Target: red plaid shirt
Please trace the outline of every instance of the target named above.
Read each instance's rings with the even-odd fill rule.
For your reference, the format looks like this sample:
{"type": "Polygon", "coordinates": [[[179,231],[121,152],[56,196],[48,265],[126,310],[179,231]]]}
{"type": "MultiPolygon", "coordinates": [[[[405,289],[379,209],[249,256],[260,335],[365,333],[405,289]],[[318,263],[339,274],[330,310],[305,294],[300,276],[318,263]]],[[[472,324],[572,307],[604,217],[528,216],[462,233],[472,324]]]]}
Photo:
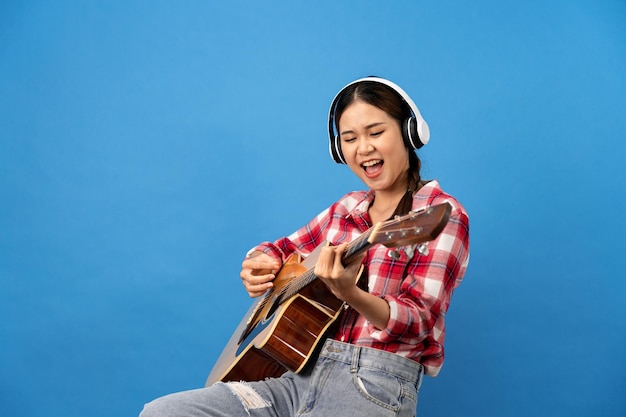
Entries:
{"type": "MultiPolygon", "coordinates": [[[[395,353],[422,363],[428,376],[437,376],[444,360],[445,316],[453,291],[460,283],[465,273],[469,259],[469,218],[463,206],[451,196],[443,192],[437,181],[431,181],[422,187],[414,196],[412,209],[417,210],[445,202],[452,204],[450,220],[438,237],[427,244],[428,252],[423,254],[399,249],[393,258],[389,249],[381,245],[370,248],[365,260],[369,292],[386,300],[390,307],[390,318],[386,329],[377,329],[354,310],[349,307],[340,318],[340,325],[334,338],[362,346],[375,348],[395,353]]],[[[352,241],[372,226],[368,212],[373,196],[372,191],[358,191],[347,194],[294,233],[273,243],[265,242],[255,248],[283,261],[295,251],[306,257],[319,245],[328,241],[334,244],[352,241]]]]}

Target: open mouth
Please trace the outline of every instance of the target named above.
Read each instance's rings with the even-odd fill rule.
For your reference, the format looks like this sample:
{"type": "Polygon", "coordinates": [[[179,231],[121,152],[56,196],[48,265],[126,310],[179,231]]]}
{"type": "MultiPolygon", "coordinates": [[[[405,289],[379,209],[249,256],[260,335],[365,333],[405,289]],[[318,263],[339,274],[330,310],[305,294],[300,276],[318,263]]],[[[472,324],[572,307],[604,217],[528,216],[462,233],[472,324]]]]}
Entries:
{"type": "Polygon", "coordinates": [[[375,175],[380,172],[384,163],[383,160],[377,159],[378,160],[373,160],[367,161],[361,164],[362,169],[363,169],[368,176],[375,175]]]}

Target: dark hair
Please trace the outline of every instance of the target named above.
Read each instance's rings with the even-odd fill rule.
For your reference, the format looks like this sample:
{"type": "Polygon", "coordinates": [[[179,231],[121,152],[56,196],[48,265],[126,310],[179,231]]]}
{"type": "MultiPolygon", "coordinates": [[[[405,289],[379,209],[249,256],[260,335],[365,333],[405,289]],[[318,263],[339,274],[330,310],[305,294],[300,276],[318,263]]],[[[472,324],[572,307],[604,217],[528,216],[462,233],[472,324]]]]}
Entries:
{"type": "MultiPolygon", "coordinates": [[[[334,118],[336,131],[339,131],[339,120],[347,107],[356,101],[361,101],[374,106],[384,111],[397,122],[402,131],[402,124],[406,119],[412,116],[410,108],[399,94],[389,87],[384,84],[373,81],[362,81],[349,86],[345,89],[337,100],[335,108],[334,118]]],[[[411,210],[412,195],[420,186],[421,176],[420,178],[421,163],[420,159],[409,144],[407,139],[403,133],[403,141],[409,157],[408,182],[408,186],[409,190],[396,209],[393,215],[403,214],[411,210]]]]}

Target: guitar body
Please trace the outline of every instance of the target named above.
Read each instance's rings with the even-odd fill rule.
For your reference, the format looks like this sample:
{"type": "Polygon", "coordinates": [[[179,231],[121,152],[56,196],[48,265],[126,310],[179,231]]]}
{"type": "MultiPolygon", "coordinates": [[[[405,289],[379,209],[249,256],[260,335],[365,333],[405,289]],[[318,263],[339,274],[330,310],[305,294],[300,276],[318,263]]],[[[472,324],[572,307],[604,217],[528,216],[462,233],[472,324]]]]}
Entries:
{"type": "Polygon", "coordinates": [[[314,280],[303,288],[298,293],[279,304],[271,303],[277,294],[281,293],[292,280],[314,266],[319,254],[319,247],[303,261],[297,253],[289,257],[275,278],[274,285],[266,294],[255,301],[231,338],[207,379],[206,387],[217,381],[255,381],[270,377],[277,377],[288,371],[299,372],[313,353],[326,332],[340,314],[343,303],[332,294],[320,280],[314,280]]]}
{"type": "MultiPolygon", "coordinates": [[[[288,371],[299,372],[308,362],[332,325],[338,318],[344,303],[335,297],[322,281],[316,278],[313,272],[322,247],[318,247],[304,260],[297,254],[290,256],[284,263],[273,282],[274,286],[261,297],[256,298],[248,312],[233,334],[205,382],[207,387],[218,381],[255,381],[270,377],[278,377],[288,371]]],[[[417,244],[429,241],[437,237],[449,219],[451,208],[449,204],[443,203],[390,220],[378,223],[349,244],[341,259],[344,266],[361,259],[358,255],[377,243],[392,248],[417,244]]]]}

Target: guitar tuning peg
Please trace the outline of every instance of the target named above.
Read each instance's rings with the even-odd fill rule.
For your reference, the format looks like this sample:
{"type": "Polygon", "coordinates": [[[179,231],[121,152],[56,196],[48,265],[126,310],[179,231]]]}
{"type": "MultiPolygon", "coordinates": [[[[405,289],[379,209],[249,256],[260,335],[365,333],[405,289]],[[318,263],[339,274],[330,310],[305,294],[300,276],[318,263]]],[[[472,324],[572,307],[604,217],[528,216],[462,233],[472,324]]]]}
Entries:
{"type": "Polygon", "coordinates": [[[429,252],[427,243],[422,243],[417,247],[417,251],[421,254],[420,255],[424,256],[428,255],[429,252]]]}
{"type": "Polygon", "coordinates": [[[396,260],[400,259],[400,254],[398,250],[396,249],[392,249],[394,250],[389,250],[387,254],[388,254],[389,257],[395,260],[396,260]]]}
{"type": "Polygon", "coordinates": [[[409,245],[411,246],[406,246],[404,249],[404,251],[408,258],[410,259],[413,257],[415,249],[415,245],[409,245]]]}

